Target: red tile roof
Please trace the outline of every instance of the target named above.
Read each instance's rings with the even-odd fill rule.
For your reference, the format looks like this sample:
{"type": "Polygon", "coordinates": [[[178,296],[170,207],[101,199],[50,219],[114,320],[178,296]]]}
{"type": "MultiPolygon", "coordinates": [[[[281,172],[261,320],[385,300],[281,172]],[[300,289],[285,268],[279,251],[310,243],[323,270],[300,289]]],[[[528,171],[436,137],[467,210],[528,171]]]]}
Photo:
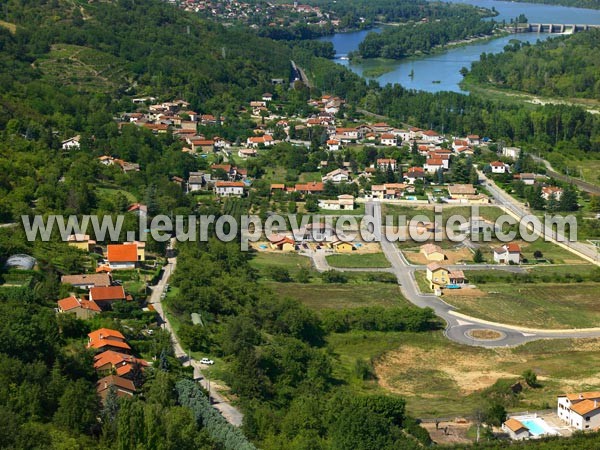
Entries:
{"type": "Polygon", "coordinates": [[[138,258],[137,253],[137,245],[133,244],[113,244],[107,246],[107,260],[110,262],[137,262],[138,258]]]}
{"type": "Polygon", "coordinates": [[[59,307],[62,311],[66,311],[77,308],[81,305],[80,304],[78,300],[75,296],[71,296],[57,301],[59,307]]]}
{"type": "Polygon", "coordinates": [[[92,341],[94,340],[110,338],[116,339],[125,340],[123,334],[116,330],[105,328],[100,329],[96,330],[89,333],[88,336],[92,341]]]}
{"type": "Polygon", "coordinates": [[[123,286],[108,286],[106,287],[94,287],[90,289],[90,298],[94,301],[124,300],[126,297],[123,286]]]}

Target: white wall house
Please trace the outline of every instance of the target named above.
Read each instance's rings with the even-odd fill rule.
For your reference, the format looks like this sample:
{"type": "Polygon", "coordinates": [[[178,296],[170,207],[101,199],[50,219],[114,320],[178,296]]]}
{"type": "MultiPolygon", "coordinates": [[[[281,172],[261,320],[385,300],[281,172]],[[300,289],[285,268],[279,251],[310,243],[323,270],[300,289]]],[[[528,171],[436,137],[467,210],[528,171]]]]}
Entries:
{"type": "Polygon", "coordinates": [[[80,147],[80,137],[81,136],[77,135],[62,142],[62,149],[64,150],[79,149],[80,147]]]}
{"type": "Polygon", "coordinates": [[[557,414],[560,420],[570,426],[579,430],[593,430],[600,427],[600,392],[584,392],[576,394],[567,394],[558,396],[557,407],[557,414]]]}
{"type": "Polygon", "coordinates": [[[514,243],[510,243],[504,245],[501,247],[494,249],[493,253],[494,255],[494,262],[501,264],[519,264],[521,260],[521,255],[520,246],[514,243]]]}
{"type": "Polygon", "coordinates": [[[497,174],[503,174],[507,172],[507,165],[500,161],[495,161],[491,163],[490,162],[491,171],[492,173],[497,174]]]}
{"type": "Polygon", "coordinates": [[[242,197],[244,193],[244,182],[221,181],[215,182],[215,192],[217,196],[228,197],[242,197]]]}

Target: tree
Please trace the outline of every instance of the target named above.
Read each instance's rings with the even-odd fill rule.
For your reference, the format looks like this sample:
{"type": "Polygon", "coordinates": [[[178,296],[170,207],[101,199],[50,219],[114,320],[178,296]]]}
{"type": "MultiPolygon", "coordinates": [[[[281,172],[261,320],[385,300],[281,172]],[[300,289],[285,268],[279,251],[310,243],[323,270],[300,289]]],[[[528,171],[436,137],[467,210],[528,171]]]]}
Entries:
{"type": "Polygon", "coordinates": [[[310,282],[311,275],[309,270],[303,267],[297,272],[296,277],[297,283],[301,283],[305,284],[310,282]]]}
{"type": "Polygon", "coordinates": [[[312,195],[308,195],[305,201],[305,208],[307,212],[318,212],[319,210],[318,201],[316,197],[312,195]]]}
{"type": "Polygon", "coordinates": [[[82,433],[90,432],[92,426],[96,421],[98,407],[98,403],[95,390],[92,385],[82,379],[78,380],[68,385],[60,399],[58,409],[54,416],[54,422],[59,426],[72,430],[76,430],[82,433]]]}
{"type": "Polygon", "coordinates": [[[477,248],[474,253],[473,258],[473,262],[478,263],[483,263],[485,260],[482,252],[481,249],[477,248]]]}
{"type": "Polygon", "coordinates": [[[485,413],[484,417],[486,423],[492,426],[500,426],[506,419],[507,414],[506,410],[502,404],[498,403],[493,403],[489,407],[485,413]]]}
{"type": "Polygon", "coordinates": [[[562,211],[576,211],[579,209],[577,193],[573,185],[567,185],[564,189],[559,201],[559,209],[562,211]]]}
{"type": "Polygon", "coordinates": [[[528,368],[522,375],[524,379],[528,386],[535,388],[540,387],[540,385],[537,378],[537,374],[532,370],[528,368]]]}
{"type": "Polygon", "coordinates": [[[283,267],[274,266],[268,269],[268,274],[273,280],[277,282],[287,283],[292,281],[289,271],[283,267]]]}

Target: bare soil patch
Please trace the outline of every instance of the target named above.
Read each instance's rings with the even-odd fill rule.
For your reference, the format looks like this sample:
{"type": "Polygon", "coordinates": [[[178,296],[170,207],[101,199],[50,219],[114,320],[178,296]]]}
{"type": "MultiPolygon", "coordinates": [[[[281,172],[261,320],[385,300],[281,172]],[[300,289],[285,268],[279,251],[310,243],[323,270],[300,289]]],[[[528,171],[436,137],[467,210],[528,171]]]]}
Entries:
{"type": "Polygon", "coordinates": [[[479,340],[496,340],[502,338],[503,334],[497,331],[492,330],[488,329],[476,329],[471,331],[467,333],[473,338],[479,340]]]}

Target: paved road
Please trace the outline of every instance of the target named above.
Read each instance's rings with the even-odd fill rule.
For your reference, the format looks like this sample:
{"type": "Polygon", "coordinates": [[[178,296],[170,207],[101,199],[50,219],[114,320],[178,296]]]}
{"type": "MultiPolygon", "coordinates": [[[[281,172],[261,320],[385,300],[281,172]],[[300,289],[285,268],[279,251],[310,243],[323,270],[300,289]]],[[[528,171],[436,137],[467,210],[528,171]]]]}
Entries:
{"type": "Polygon", "coordinates": [[[161,318],[166,330],[170,332],[175,355],[182,362],[184,366],[193,366],[194,372],[194,379],[199,381],[204,388],[210,392],[210,398],[213,405],[223,416],[229,422],[235,426],[241,426],[243,421],[243,414],[216,391],[210,389],[210,382],[202,373],[203,365],[198,361],[188,356],[180,343],[178,338],[174,332],[171,324],[164,312],[163,306],[161,302],[161,295],[165,290],[165,286],[168,282],[169,278],[175,269],[177,261],[176,257],[168,258],[168,263],[165,267],[161,277],[157,284],[151,288],[152,292],[148,303],[153,306],[161,318]]]}
{"type": "Polygon", "coordinates": [[[486,347],[495,347],[516,346],[528,342],[541,339],[570,338],[600,337],[600,328],[581,330],[539,330],[494,323],[467,316],[457,312],[455,308],[433,294],[421,294],[414,276],[418,266],[410,266],[394,242],[390,242],[381,235],[381,205],[377,202],[368,202],[366,206],[366,214],[371,214],[374,218],[375,225],[384,254],[391,264],[404,296],[416,306],[432,308],[436,314],[446,322],[445,335],[450,339],[462,344],[486,347]],[[501,338],[494,341],[477,340],[470,337],[469,331],[482,328],[494,330],[500,333],[501,338]]]}
{"type": "MultiPolygon", "coordinates": [[[[547,239],[596,265],[600,265],[600,254],[595,246],[581,242],[571,242],[566,239],[564,235],[555,231],[550,227],[544,225],[540,231],[540,235],[547,239]]],[[[492,196],[496,203],[514,216],[519,219],[531,214],[528,208],[522,203],[518,201],[501,189],[481,172],[479,172],[480,180],[492,196]]]]}
{"type": "Polygon", "coordinates": [[[600,187],[596,185],[592,184],[580,179],[572,177],[556,172],[548,161],[540,157],[533,155],[531,155],[534,160],[542,163],[545,165],[548,175],[563,182],[572,183],[579,187],[580,189],[595,195],[600,195],[600,187]]]}

